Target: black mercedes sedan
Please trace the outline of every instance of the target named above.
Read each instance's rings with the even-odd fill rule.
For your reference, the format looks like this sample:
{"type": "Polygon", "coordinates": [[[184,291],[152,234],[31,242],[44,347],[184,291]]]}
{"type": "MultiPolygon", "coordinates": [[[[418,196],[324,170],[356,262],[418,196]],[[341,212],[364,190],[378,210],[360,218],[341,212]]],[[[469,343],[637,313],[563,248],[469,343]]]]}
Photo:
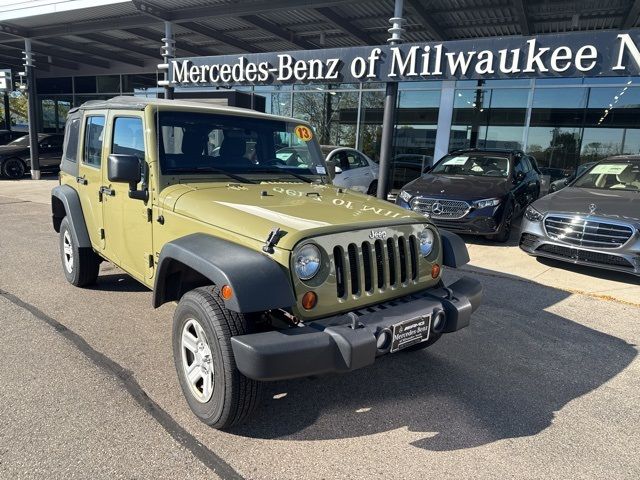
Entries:
{"type": "MultiPolygon", "coordinates": [[[[13,179],[20,179],[29,171],[30,159],[30,153],[29,136],[27,135],[16,139],[0,147],[0,176],[13,179]]],[[[58,169],[61,161],[62,151],[63,135],[53,134],[38,134],[40,167],[42,171],[49,170],[54,170],[58,169]]]]}
{"type": "Polygon", "coordinates": [[[534,160],[522,151],[489,149],[467,149],[453,152],[439,160],[436,164],[420,177],[404,186],[396,200],[396,204],[428,216],[438,226],[455,232],[486,236],[498,242],[507,242],[511,232],[512,220],[540,195],[541,175],[534,160]]]}

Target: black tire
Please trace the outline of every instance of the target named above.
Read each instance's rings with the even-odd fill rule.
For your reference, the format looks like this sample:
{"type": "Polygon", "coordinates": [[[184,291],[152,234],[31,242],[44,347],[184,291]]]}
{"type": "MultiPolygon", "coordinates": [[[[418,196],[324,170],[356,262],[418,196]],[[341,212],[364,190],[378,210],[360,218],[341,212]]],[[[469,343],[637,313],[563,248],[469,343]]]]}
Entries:
{"type": "Polygon", "coordinates": [[[9,158],[3,162],[1,167],[2,175],[8,178],[13,179],[19,179],[23,178],[26,172],[26,167],[23,161],[18,158],[9,158]]]}
{"type": "Polygon", "coordinates": [[[217,429],[227,429],[240,423],[250,415],[260,401],[261,383],[243,376],[237,368],[231,345],[231,337],[247,333],[247,322],[244,315],[226,309],[217,287],[209,286],[195,289],[185,294],[178,304],[173,321],[173,348],[174,362],[180,384],[190,408],[201,421],[217,429]],[[191,357],[193,362],[189,363],[189,349],[185,349],[182,343],[183,332],[193,327],[198,328],[193,321],[200,325],[204,333],[204,338],[210,355],[201,356],[198,361],[192,352],[191,357]],[[187,368],[198,369],[205,373],[202,377],[202,389],[187,379],[187,368]],[[209,375],[208,367],[213,369],[210,379],[212,391],[207,398],[204,387],[205,375],[209,375]],[[206,363],[207,371],[197,366],[206,363]],[[207,356],[211,359],[207,361],[199,361],[207,356]],[[199,399],[194,391],[200,395],[199,399]]]}
{"type": "Polygon", "coordinates": [[[511,234],[513,218],[514,214],[514,208],[513,204],[509,204],[506,209],[502,222],[497,233],[489,237],[492,240],[501,243],[506,243],[509,239],[511,234]]]}
{"type": "Polygon", "coordinates": [[[66,278],[73,285],[79,287],[84,287],[95,283],[99,274],[100,258],[91,248],[79,248],[76,242],[68,220],[65,216],[60,225],[60,237],[59,244],[63,271],[66,278]],[[68,258],[70,253],[71,259],[68,258]]]}
{"type": "Polygon", "coordinates": [[[377,194],[378,181],[376,180],[374,180],[370,185],[367,191],[367,194],[372,196],[376,196],[377,194]]]}

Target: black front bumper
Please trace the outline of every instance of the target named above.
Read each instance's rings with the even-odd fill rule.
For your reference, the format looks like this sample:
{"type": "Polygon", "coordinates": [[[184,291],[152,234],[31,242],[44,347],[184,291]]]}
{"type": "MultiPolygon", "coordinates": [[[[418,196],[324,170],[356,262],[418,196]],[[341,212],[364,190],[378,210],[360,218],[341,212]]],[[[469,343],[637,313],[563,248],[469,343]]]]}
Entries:
{"type": "Polygon", "coordinates": [[[384,353],[377,350],[375,334],[405,320],[444,310],[445,322],[442,333],[454,332],[469,325],[471,316],[482,301],[482,286],[478,281],[464,277],[449,286],[448,290],[443,288],[431,289],[358,311],[314,321],[303,327],[244,335],[232,337],[232,347],[238,369],[247,377],[257,380],[280,380],[334,372],[346,372],[372,364],[377,356],[384,353]],[[355,320],[357,328],[351,328],[355,320]]]}

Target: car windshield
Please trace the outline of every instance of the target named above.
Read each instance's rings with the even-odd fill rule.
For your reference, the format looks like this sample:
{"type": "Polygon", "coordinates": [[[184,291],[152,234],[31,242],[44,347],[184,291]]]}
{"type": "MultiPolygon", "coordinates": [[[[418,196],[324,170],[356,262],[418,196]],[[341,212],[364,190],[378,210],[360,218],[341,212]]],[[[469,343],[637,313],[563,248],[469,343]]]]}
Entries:
{"type": "Polygon", "coordinates": [[[587,172],[582,175],[573,185],[573,187],[607,190],[625,190],[640,191],[640,162],[630,162],[606,162],[600,163],[594,166],[587,172]]]}
{"type": "Polygon", "coordinates": [[[308,126],[292,122],[233,115],[225,115],[191,112],[160,111],[158,121],[159,125],[160,163],[163,174],[200,173],[231,173],[244,176],[253,174],[259,177],[272,178],[275,174],[283,177],[304,179],[326,174],[324,160],[313,132],[308,126]]]}
{"type": "Polygon", "coordinates": [[[510,165],[509,158],[501,156],[465,154],[452,154],[444,157],[437,163],[430,173],[435,174],[440,174],[465,176],[508,177],[510,170],[510,165]]]}
{"type": "Polygon", "coordinates": [[[8,143],[7,145],[28,147],[30,143],[29,136],[27,135],[16,139],[8,143]]]}

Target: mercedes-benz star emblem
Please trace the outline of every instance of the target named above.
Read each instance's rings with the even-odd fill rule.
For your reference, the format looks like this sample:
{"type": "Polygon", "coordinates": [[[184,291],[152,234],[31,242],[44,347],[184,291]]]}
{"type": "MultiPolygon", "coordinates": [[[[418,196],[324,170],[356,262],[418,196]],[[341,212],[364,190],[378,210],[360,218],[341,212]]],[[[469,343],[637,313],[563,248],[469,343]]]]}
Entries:
{"type": "Polygon", "coordinates": [[[443,211],[443,207],[441,203],[439,202],[434,202],[432,205],[431,211],[432,213],[437,215],[442,213],[443,211]]]}
{"type": "Polygon", "coordinates": [[[590,214],[594,214],[597,208],[596,204],[593,203],[589,205],[589,210],[590,214]]]}

